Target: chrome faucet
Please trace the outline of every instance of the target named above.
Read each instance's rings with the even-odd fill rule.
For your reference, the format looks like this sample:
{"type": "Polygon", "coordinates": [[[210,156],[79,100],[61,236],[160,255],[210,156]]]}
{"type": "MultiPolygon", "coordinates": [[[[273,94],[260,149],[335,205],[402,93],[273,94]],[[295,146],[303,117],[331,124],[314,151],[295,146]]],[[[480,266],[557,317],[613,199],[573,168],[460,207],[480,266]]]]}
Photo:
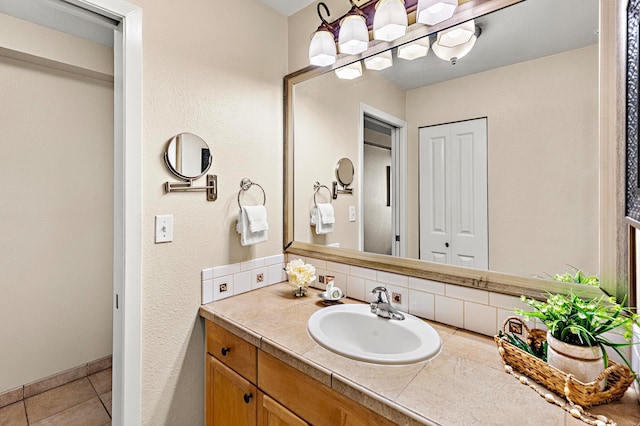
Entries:
{"type": "Polygon", "coordinates": [[[381,317],[390,319],[401,320],[405,319],[404,315],[397,310],[391,305],[389,293],[385,287],[379,286],[373,289],[370,293],[375,295],[376,302],[370,303],[371,312],[381,317]]]}

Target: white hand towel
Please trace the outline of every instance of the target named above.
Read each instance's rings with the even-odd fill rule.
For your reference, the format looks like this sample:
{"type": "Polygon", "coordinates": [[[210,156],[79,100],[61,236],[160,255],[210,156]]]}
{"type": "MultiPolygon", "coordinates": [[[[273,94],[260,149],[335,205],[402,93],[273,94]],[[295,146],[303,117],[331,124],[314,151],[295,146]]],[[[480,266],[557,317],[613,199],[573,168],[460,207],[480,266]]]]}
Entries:
{"type": "Polygon", "coordinates": [[[320,223],[325,224],[334,224],[335,222],[334,208],[333,208],[332,204],[328,203],[321,203],[317,205],[320,218],[320,223]]]}
{"type": "Polygon", "coordinates": [[[268,238],[267,229],[268,231],[268,224],[266,218],[266,210],[264,206],[243,206],[240,210],[237,222],[236,230],[241,236],[241,245],[244,246],[252,245],[266,241],[268,238]]]}
{"type": "Polygon", "coordinates": [[[335,220],[334,210],[332,205],[328,203],[321,203],[316,205],[312,211],[312,225],[314,224],[316,228],[316,234],[327,234],[333,232],[335,220]]]}

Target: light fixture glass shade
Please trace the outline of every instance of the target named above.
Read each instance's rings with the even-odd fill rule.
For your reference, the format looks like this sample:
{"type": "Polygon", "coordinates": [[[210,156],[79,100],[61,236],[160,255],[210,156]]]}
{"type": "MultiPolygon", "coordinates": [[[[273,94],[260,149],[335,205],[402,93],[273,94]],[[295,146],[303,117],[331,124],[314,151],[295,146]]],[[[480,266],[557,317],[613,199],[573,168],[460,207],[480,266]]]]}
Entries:
{"type": "Polygon", "coordinates": [[[348,14],[340,23],[339,38],[338,43],[340,53],[357,54],[365,51],[368,47],[369,38],[367,25],[364,17],[357,14],[348,14]]]}
{"type": "Polygon", "coordinates": [[[406,10],[404,4],[404,0],[381,0],[376,4],[373,25],[374,40],[389,41],[394,40],[405,35],[408,24],[408,20],[406,10]]]}
{"type": "Polygon", "coordinates": [[[362,76],[362,69],[361,62],[360,61],[353,63],[337,69],[334,71],[338,78],[342,79],[351,80],[362,76]]]}
{"type": "Polygon", "coordinates": [[[309,58],[310,64],[318,66],[326,66],[334,64],[336,60],[336,47],[333,35],[331,32],[325,29],[320,29],[315,32],[311,40],[309,48],[309,58]]]}
{"type": "Polygon", "coordinates": [[[476,29],[474,19],[443,31],[438,36],[438,44],[442,46],[451,48],[469,42],[474,35],[476,29]]]}
{"type": "Polygon", "coordinates": [[[452,17],[458,5],[458,0],[419,0],[416,12],[416,22],[428,25],[435,25],[452,17]]]}
{"type": "Polygon", "coordinates": [[[364,62],[367,69],[379,71],[392,66],[393,65],[392,54],[390,50],[388,50],[376,55],[365,59],[364,62]]]}
{"type": "Polygon", "coordinates": [[[398,47],[397,57],[402,59],[409,60],[413,60],[427,55],[430,47],[429,37],[424,37],[413,42],[398,47]]]}
{"type": "Polygon", "coordinates": [[[435,43],[431,47],[434,52],[440,59],[448,61],[455,65],[457,61],[467,55],[473,48],[478,37],[473,32],[469,39],[465,42],[451,46],[443,45],[442,41],[443,39],[450,44],[453,37],[448,37],[447,32],[455,31],[467,23],[463,23],[455,27],[439,32],[435,43]]]}

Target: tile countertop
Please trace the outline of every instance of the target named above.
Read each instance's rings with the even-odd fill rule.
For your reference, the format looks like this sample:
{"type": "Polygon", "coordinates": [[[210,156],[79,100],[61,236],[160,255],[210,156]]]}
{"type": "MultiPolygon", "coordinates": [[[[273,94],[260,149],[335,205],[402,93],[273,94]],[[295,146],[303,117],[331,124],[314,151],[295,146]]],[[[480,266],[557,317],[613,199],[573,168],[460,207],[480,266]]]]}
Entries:
{"type": "MultiPolygon", "coordinates": [[[[398,424],[481,425],[562,425],[575,426],[586,425],[560,408],[547,402],[534,391],[504,372],[503,365],[495,344],[491,338],[453,327],[429,321],[442,338],[443,350],[437,357],[428,362],[399,366],[386,366],[357,361],[338,355],[321,347],[308,335],[306,324],[309,317],[324,306],[317,296],[320,291],[310,288],[307,297],[294,298],[287,283],[281,283],[201,306],[200,315],[238,335],[256,346],[361,404],[368,407],[398,424]]],[[[631,387],[620,401],[589,409],[590,413],[606,415],[620,426],[640,425],[640,408],[634,391],[631,387]]],[[[345,303],[362,303],[349,299],[344,299],[345,303]]]]}

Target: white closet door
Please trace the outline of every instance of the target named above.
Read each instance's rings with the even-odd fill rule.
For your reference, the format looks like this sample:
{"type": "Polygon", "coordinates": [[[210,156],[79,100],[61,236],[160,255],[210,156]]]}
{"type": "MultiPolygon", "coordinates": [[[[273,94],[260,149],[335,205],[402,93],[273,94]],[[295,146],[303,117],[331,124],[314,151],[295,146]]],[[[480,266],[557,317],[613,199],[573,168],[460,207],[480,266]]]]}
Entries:
{"type": "Polygon", "coordinates": [[[451,181],[448,177],[449,161],[451,145],[451,133],[449,124],[420,129],[419,136],[419,164],[420,183],[419,187],[420,205],[420,259],[441,263],[451,264],[450,238],[451,234],[450,218],[451,202],[450,196],[451,190],[451,181]]]}
{"type": "Polygon", "coordinates": [[[420,259],[480,269],[488,269],[487,180],[487,150],[486,119],[478,119],[458,123],[422,128],[419,133],[420,155],[420,259]]]}

